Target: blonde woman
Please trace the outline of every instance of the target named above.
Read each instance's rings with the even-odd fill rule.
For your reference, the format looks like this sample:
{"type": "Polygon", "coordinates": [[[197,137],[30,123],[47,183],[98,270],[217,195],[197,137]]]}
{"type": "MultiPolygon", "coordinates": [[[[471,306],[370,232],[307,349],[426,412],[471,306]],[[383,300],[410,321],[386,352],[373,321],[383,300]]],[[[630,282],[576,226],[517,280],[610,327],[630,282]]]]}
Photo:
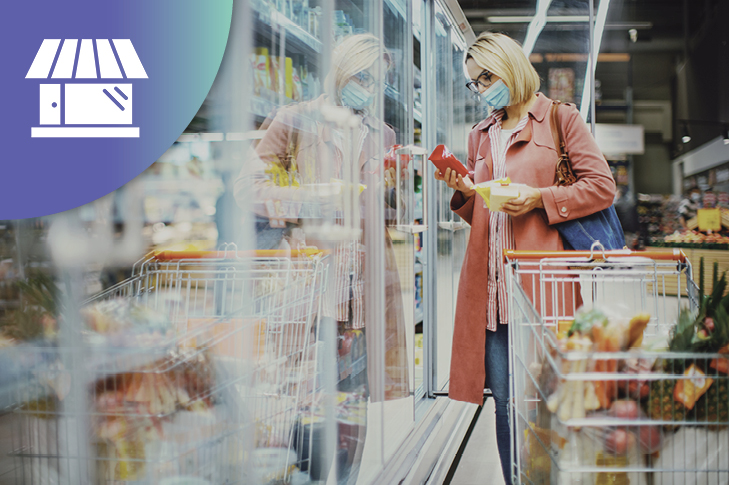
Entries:
{"type": "MultiPolygon", "coordinates": [[[[474,127],[469,136],[467,167],[474,176],[464,178],[448,169],[434,176],[455,190],[450,207],[472,226],[461,275],[457,300],[449,390],[452,399],[482,404],[484,383],[491,391],[495,402],[497,443],[505,481],[511,483],[511,442],[508,413],[509,387],[509,360],[507,278],[502,254],[504,249],[531,250],[564,250],[562,239],[553,224],[586,216],[613,204],[616,187],[607,163],[579,113],[572,105],[561,106],[558,117],[577,182],[568,187],[554,187],[557,153],[552,136],[549,113],[553,101],[538,92],[540,79],[517,42],[503,34],[484,32],[468,49],[465,64],[469,79],[467,87],[493,108],[490,116],[474,127]],[[472,188],[473,184],[508,176],[515,183],[525,184],[520,196],[507,202],[501,212],[490,212],[472,188]]],[[[580,304],[579,291],[573,293],[567,289],[557,299],[548,294],[544,298],[550,308],[540,309],[539,288],[524,281],[525,290],[542,314],[569,316],[580,304]],[[558,301],[558,308],[551,308],[552,301],[558,301]]]]}

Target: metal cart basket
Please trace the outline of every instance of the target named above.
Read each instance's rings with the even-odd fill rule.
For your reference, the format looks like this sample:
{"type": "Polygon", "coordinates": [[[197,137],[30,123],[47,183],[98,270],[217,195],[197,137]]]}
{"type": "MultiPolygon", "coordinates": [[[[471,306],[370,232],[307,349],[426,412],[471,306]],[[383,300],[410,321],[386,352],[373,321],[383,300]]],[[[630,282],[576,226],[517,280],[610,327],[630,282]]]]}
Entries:
{"type": "Polygon", "coordinates": [[[267,483],[308,469],[312,445],[302,443],[303,435],[295,430],[302,420],[300,410],[311,408],[318,387],[318,323],[322,294],[326,286],[326,255],[311,251],[241,253],[233,250],[209,252],[158,252],[134,265],[132,277],[84,302],[74,323],[78,340],[71,345],[53,345],[23,349],[28,364],[13,391],[14,410],[12,436],[15,461],[15,484],[136,483],[155,484],[184,477],[195,477],[195,483],[267,483]]]}
{"type": "Polygon", "coordinates": [[[729,484],[729,404],[727,374],[712,369],[728,355],[643,350],[610,350],[566,345],[565,331],[569,328],[580,303],[629,319],[637,314],[651,315],[642,337],[644,342],[664,340],[677,322],[681,309],[697,310],[699,291],[692,280],[691,264],[680,250],[657,252],[633,252],[625,250],[597,253],[589,251],[544,252],[504,251],[509,270],[509,305],[511,394],[510,421],[512,432],[512,474],[514,483],[605,484],[609,483],[652,484],[729,484]],[[696,389],[707,384],[713,384],[690,410],[676,398],[678,390],[696,389]],[[600,388],[611,404],[608,409],[601,408],[598,401],[589,399],[590,391],[600,388]],[[619,400],[628,410],[613,404],[619,400]]]}

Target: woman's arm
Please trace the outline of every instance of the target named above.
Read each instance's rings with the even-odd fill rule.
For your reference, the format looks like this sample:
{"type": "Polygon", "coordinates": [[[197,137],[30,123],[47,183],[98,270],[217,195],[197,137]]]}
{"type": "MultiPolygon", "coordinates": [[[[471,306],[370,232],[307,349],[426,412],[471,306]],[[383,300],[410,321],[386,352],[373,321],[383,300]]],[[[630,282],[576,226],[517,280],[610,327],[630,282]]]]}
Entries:
{"type": "MultiPolygon", "coordinates": [[[[249,151],[238,176],[234,183],[234,196],[239,205],[243,206],[253,202],[253,209],[256,214],[265,217],[280,218],[294,221],[298,219],[291,217],[287,218],[281,217],[276,211],[284,209],[281,205],[282,201],[291,202],[301,202],[304,197],[303,190],[297,187],[282,185],[279,178],[291,176],[287,160],[293,131],[300,128],[294,126],[295,118],[290,109],[282,109],[271,122],[256,149],[249,151]]],[[[294,147],[294,152],[298,147],[294,147]]]]}
{"type": "Polygon", "coordinates": [[[565,187],[552,186],[540,189],[542,202],[550,225],[580,218],[608,208],[613,204],[616,191],[616,185],[607,162],[587,126],[574,106],[559,109],[564,140],[574,174],[577,180],[573,185],[565,187]]]}

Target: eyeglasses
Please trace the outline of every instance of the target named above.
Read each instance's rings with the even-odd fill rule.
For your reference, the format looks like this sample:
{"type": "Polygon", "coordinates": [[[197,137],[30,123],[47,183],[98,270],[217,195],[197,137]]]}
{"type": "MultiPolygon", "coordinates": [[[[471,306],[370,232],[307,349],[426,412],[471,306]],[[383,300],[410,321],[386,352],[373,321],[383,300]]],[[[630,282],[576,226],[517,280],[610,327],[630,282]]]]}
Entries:
{"type": "Polygon", "coordinates": [[[466,83],[466,87],[471,91],[476,94],[480,94],[479,85],[486,89],[486,88],[490,87],[490,80],[491,82],[492,73],[487,70],[483,70],[476,80],[473,80],[466,83]],[[486,81],[489,82],[488,86],[480,81],[482,77],[486,77],[486,81]]]}
{"type": "Polygon", "coordinates": [[[377,82],[375,78],[370,72],[366,71],[361,71],[353,76],[363,88],[368,88],[377,82]]]}

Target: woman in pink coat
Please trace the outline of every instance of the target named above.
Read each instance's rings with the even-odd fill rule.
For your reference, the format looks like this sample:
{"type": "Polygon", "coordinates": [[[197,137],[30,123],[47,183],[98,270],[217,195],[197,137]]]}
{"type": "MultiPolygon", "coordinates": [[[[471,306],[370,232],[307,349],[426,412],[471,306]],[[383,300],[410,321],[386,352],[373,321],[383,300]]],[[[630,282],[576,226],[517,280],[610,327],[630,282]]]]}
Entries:
{"type": "MultiPolygon", "coordinates": [[[[505,268],[502,254],[504,249],[531,250],[564,250],[563,243],[554,224],[586,216],[608,207],[613,203],[616,187],[607,163],[578,111],[571,104],[559,108],[559,122],[577,181],[569,187],[554,187],[557,154],[551,129],[549,113],[552,101],[538,91],[540,84],[539,77],[517,42],[502,34],[484,32],[467,51],[466,68],[471,81],[466,85],[493,108],[490,116],[474,127],[469,136],[467,167],[472,176],[464,178],[448,169],[443,173],[436,172],[436,179],[444,181],[455,190],[450,207],[472,226],[460,279],[456,311],[449,390],[452,399],[482,404],[484,383],[491,391],[495,401],[497,441],[505,482],[511,483],[510,429],[508,420],[509,372],[508,315],[505,268]],[[507,202],[501,212],[491,212],[472,188],[473,184],[509,176],[513,183],[525,184],[520,196],[507,202]]],[[[570,316],[580,304],[579,291],[566,291],[558,298],[544,297],[550,308],[537,309],[548,315],[570,316]],[[551,308],[551,301],[559,301],[558,308],[551,308]]],[[[536,288],[524,288],[537,305],[540,299],[536,288]]]]}

